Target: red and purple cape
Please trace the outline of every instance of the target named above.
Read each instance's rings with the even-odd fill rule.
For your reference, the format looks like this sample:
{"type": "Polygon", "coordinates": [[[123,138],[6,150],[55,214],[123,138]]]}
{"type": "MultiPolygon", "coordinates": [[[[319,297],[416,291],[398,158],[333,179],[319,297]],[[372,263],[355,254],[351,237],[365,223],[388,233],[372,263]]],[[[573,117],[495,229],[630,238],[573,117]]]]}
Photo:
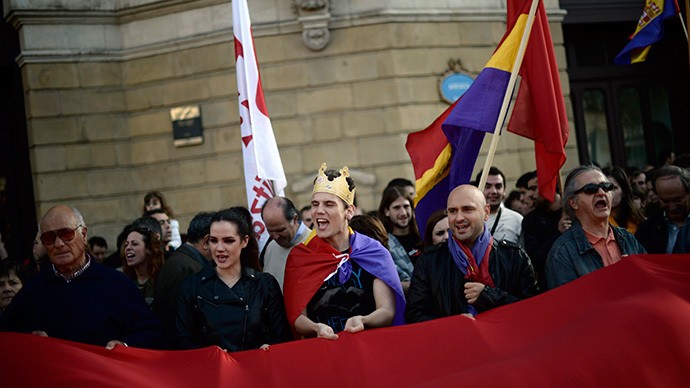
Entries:
{"type": "MultiPolygon", "coordinates": [[[[316,236],[316,231],[312,231],[305,241],[292,249],[288,257],[285,270],[284,295],[287,317],[294,331],[294,323],[318,289],[329,275],[335,271],[340,261],[341,253],[331,246],[324,240],[316,236]]],[[[395,265],[389,252],[377,241],[367,236],[351,231],[350,238],[350,258],[371,274],[385,283],[395,292],[396,310],[392,325],[404,325],[405,298],[395,265]]]]}

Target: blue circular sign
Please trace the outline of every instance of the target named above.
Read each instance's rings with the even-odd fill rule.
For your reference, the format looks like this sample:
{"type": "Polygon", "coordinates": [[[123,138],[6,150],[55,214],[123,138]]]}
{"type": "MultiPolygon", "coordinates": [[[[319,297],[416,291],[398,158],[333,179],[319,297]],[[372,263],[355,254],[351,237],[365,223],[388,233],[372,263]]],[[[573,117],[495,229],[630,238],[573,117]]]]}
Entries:
{"type": "Polygon", "coordinates": [[[467,75],[459,73],[452,73],[443,78],[440,85],[440,91],[443,99],[447,102],[451,104],[461,97],[469,88],[474,79],[467,75]]]}

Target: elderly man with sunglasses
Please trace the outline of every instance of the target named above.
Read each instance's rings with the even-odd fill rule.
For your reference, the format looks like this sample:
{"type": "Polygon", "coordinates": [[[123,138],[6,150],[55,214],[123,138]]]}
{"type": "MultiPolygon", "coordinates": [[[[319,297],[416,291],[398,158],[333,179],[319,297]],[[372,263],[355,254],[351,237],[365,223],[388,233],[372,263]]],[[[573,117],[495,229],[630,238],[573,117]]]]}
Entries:
{"type": "Polygon", "coordinates": [[[647,253],[634,236],[624,229],[610,225],[608,220],[611,210],[611,192],[615,187],[606,177],[599,168],[593,165],[586,165],[575,168],[566,178],[564,201],[565,210],[573,221],[572,226],[557,239],[549,253],[546,265],[546,277],[550,290],[603,267],[616,263],[623,257],[632,254],[647,253]]]}
{"type": "Polygon", "coordinates": [[[146,305],[141,294],[133,282],[117,271],[99,264],[86,252],[87,240],[87,228],[78,210],[68,206],[60,205],[50,209],[40,222],[40,237],[51,263],[28,282],[0,318],[0,330],[32,333],[40,336],[53,337],[105,347],[111,349],[117,345],[150,348],[165,348],[165,335],[161,324],[146,305]]]}

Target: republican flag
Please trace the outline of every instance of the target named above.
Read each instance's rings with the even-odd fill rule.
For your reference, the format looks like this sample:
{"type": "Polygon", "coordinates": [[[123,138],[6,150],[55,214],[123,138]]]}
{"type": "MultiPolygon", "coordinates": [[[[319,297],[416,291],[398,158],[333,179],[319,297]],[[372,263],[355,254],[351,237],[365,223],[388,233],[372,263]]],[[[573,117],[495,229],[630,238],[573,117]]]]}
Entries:
{"type": "Polygon", "coordinates": [[[441,126],[451,112],[457,105],[460,100],[454,103],[426,129],[407,135],[406,148],[411,160],[415,174],[417,195],[415,199],[415,213],[420,235],[424,235],[426,223],[430,215],[437,210],[445,208],[447,197],[451,189],[449,179],[450,163],[452,148],[442,130],[441,126]]]}
{"type": "Polygon", "coordinates": [[[251,30],[251,24],[246,0],[232,0],[233,27],[241,132],[245,181],[248,205],[253,218],[253,228],[259,238],[259,247],[263,247],[268,239],[268,234],[261,218],[261,209],[266,200],[274,196],[282,196],[287,183],[279,152],[266,106],[251,30]]]}
{"type": "Polygon", "coordinates": [[[666,19],[676,16],[679,12],[679,8],[676,0],[646,0],[646,4],[635,31],[630,38],[631,40],[617,56],[614,60],[615,64],[622,65],[641,62],[645,61],[647,55],[652,45],[662,39],[664,35],[664,24],[666,19]]]}
{"type": "Polygon", "coordinates": [[[453,188],[469,182],[485,133],[493,133],[510,78],[510,74],[527,21],[527,15],[522,15],[519,19],[513,22],[489,61],[466,92],[426,129],[409,135],[406,144],[415,172],[417,195],[415,202],[417,219],[420,233],[424,234],[427,219],[435,211],[445,207],[448,195],[453,188]]]}
{"type": "MultiPolygon", "coordinates": [[[[512,115],[508,124],[508,131],[534,140],[536,166],[540,196],[553,202],[560,170],[566,159],[565,148],[569,135],[568,120],[566,114],[558,68],[546,14],[543,2],[539,2],[533,26],[519,74],[522,78],[514,105],[512,115]]],[[[523,0],[510,0],[508,4],[508,28],[519,28],[528,15],[531,2],[523,0]]]]}

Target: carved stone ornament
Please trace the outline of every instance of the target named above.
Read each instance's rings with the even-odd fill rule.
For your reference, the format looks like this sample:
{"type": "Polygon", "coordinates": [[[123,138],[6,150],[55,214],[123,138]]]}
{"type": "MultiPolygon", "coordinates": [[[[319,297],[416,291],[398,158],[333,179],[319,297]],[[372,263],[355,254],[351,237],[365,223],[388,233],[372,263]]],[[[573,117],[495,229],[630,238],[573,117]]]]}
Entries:
{"type": "Polygon", "coordinates": [[[325,8],[325,7],[329,5],[327,0],[296,0],[295,3],[296,6],[302,9],[310,11],[313,11],[325,8]]]}
{"type": "Polygon", "coordinates": [[[319,51],[325,48],[328,44],[330,40],[330,32],[326,26],[322,28],[314,28],[306,30],[302,32],[302,40],[305,45],[310,49],[315,51],[319,51]]]}
{"type": "Polygon", "coordinates": [[[324,49],[330,41],[330,33],[328,26],[331,17],[330,10],[330,0],[295,0],[294,5],[294,10],[297,15],[298,20],[302,28],[302,41],[308,48],[314,51],[319,51],[324,49]]]}

